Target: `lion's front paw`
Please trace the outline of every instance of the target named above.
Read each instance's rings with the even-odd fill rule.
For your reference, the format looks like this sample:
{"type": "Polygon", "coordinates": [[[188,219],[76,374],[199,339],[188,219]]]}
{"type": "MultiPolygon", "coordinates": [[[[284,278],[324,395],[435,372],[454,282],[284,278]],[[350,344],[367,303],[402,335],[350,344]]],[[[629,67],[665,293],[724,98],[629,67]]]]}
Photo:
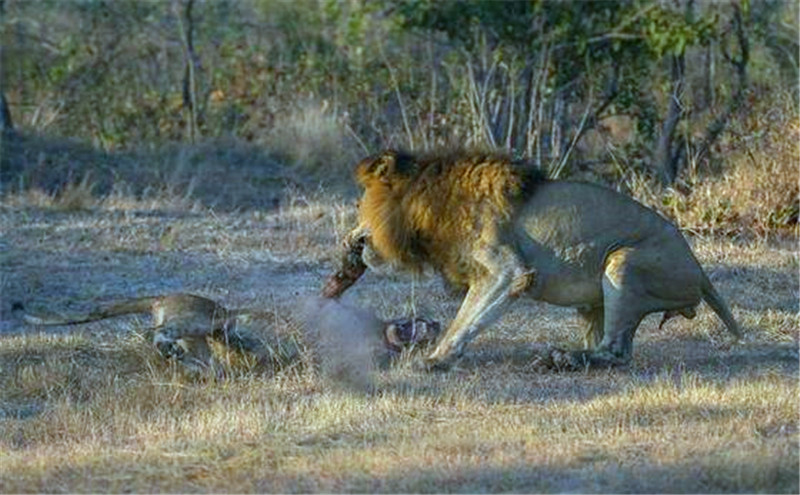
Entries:
{"type": "Polygon", "coordinates": [[[558,348],[551,350],[550,357],[552,368],[558,371],[576,371],[586,369],[588,361],[583,351],[566,351],[558,348]]]}
{"type": "Polygon", "coordinates": [[[425,357],[420,360],[416,360],[415,368],[420,371],[429,372],[446,372],[450,370],[453,364],[448,360],[443,360],[429,357],[425,357]]]}

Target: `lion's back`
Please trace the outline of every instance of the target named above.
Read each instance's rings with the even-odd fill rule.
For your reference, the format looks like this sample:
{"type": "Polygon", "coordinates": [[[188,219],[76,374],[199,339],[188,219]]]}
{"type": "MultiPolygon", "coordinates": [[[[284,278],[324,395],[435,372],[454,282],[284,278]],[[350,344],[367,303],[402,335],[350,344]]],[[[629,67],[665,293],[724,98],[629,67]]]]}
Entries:
{"type": "Polygon", "coordinates": [[[672,227],[672,224],[651,209],[625,195],[602,186],[587,183],[564,181],[553,181],[540,184],[536,191],[527,198],[518,215],[541,223],[543,228],[548,227],[554,228],[563,234],[574,235],[588,235],[596,237],[606,234],[615,238],[650,235],[661,229],[672,227]]]}
{"type": "Polygon", "coordinates": [[[562,181],[555,181],[540,184],[535,194],[531,195],[520,208],[516,215],[517,223],[531,241],[541,246],[567,246],[574,250],[584,250],[594,264],[601,264],[608,252],[618,247],[639,245],[643,243],[662,246],[664,250],[685,256],[691,257],[688,245],[676,227],[657,213],[625,195],[604,187],[585,183],[562,181]]]}

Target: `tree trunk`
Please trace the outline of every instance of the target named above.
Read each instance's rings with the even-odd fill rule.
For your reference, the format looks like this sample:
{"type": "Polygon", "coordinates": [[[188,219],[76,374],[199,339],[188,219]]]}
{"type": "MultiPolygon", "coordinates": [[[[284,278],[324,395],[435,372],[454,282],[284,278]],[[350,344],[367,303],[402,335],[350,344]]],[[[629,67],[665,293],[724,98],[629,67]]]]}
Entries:
{"type": "Polygon", "coordinates": [[[6,131],[13,130],[13,125],[11,116],[6,99],[4,93],[0,90],[0,131],[4,132],[6,131]]]}
{"type": "Polygon", "coordinates": [[[185,68],[183,84],[183,101],[184,107],[188,110],[189,118],[187,124],[187,132],[190,142],[194,143],[198,137],[197,114],[197,100],[196,73],[197,59],[193,45],[194,23],[192,15],[192,11],[194,4],[194,0],[187,0],[185,4],[183,14],[177,11],[178,22],[184,47],[185,63],[185,68]],[[185,27],[183,18],[185,18],[185,27]]]}
{"type": "MultiPolygon", "coordinates": [[[[4,89],[2,86],[2,81],[0,81],[0,131],[4,132],[13,129],[13,124],[4,89]]],[[[0,25],[5,24],[5,0],[0,0],[0,25]]],[[[4,47],[0,44],[0,65],[4,65],[5,57],[4,47]]]]}
{"type": "Polygon", "coordinates": [[[663,185],[671,184],[675,179],[679,170],[682,146],[674,146],[673,142],[675,130],[683,115],[683,110],[681,101],[684,85],[684,54],[671,56],[671,92],[667,115],[663,124],[654,158],[655,166],[663,185]]]}

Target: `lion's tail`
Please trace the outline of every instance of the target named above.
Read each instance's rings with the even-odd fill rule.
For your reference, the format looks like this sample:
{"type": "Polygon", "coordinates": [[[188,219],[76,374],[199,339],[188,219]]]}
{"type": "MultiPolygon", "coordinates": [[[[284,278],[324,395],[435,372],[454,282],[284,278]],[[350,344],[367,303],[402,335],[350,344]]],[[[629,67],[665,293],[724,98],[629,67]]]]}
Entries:
{"type": "Polygon", "coordinates": [[[717,292],[707,275],[703,275],[704,280],[701,289],[703,298],[725,324],[729,332],[738,338],[742,338],[742,333],[740,328],[727,305],[717,292]]]}
{"type": "Polygon", "coordinates": [[[145,297],[116,302],[85,315],[70,317],[46,316],[37,316],[26,313],[22,314],[22,319],[27,323],[31,325],[46,326],[55,326],[74,325],[96,321],[118,316],[130,314],[149,312],[156,301],[159,297],[145,297]]]}

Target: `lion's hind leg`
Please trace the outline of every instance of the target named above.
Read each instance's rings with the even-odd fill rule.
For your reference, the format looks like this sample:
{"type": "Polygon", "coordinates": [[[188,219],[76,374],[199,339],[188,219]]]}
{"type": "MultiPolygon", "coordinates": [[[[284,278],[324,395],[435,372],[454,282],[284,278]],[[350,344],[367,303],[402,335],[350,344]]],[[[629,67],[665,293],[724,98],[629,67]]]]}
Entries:
{"type": "Polygon", "coordinates": [[[645,314],[640,310],[639,299],[640,295],[628,288],[629,268],[623,265],[624,252],[607,266],[602,282],[603,296],[603,305],[588,311],[578,311],[587,323],[587,331],[584,340],[587,349],[575,351],[554,350],[551,357],[555,368],[566,370],[580,370],[588,368],[605,368],[626,365],[630,360],[635,331],[645,314]]]}
{"type": "MultiPolygon", "coordinates": [[[[633,339],[641,320],[649,313],[661,311],[674,311],[689,315],[699,300],[700,288],[700,277],[692,264],[665,263],[659,257],[659,251],[641,246],[621,248],[607,255],[602,282],[603,299],[602,316],[602,337],[595,348],[591,350],[591,342],[587,342],[587,350],[570,353],[571,364],[575,367],[605,367],[629,364],[633,350],[633,339]]],[[[597,339],[597,318],[590,325],[591,338],[586,340],[597,339]]]]}
{"type": "Polygon", "coordinates": [[[584,323],[586,328],[584,339],[584,345],[586,349],[594,349],[598,347],[603,339],[604,335],[604,310],[602,305],[598,305],[590,308],[582,308],[577,311],[584,323]]]}

